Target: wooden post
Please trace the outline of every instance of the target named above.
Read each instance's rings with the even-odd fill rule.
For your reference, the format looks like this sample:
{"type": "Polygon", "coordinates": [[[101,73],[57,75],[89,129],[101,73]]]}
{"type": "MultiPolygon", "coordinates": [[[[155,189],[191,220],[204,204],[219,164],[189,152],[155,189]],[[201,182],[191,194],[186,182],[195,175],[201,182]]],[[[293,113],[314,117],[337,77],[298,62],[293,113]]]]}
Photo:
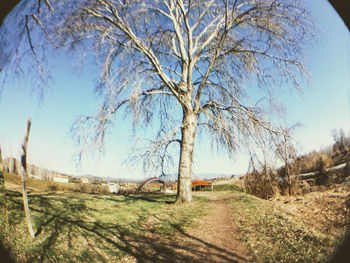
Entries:
{"type": "Polygon", "coordinates": [[[2,163],[1,146],[0,149],[0,208],[1,208],[6,206],[5,197],[5,187],[4,176],[2,163]]]}
{"type": "Polygon", "coordinates": [[[4,171],[3,170],[2,157],[1,148],[1,144],[0,147],[0,172],[4,171]]]}
{"type": "Polygon", "coordinates": [[[27,126],[25,130],[24,140],[22,145],[21,164],[20,172],[22,180],[22,187],[23,201],[25,213],[26,218],[29,231],[31,236],[35,238],[35,234],[34,232],[30,214],[29,206],[26,188],[27,168],[26,160],[27,156],[27,147],[29,135],[31,124],[31,119],[29,118],[28,117],[27,126]]]}

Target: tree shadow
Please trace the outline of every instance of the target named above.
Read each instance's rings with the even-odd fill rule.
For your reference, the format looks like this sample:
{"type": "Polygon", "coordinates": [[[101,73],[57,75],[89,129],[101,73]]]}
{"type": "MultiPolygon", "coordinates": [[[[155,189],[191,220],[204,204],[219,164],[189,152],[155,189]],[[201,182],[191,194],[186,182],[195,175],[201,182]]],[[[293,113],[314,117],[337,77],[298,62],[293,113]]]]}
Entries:
{"type": "MultiPolygon", "coordinates": [[[[138,262],[241,262],[246,260],[235,253],[223,249],[188,234],[182,229],[181,225],[169,223],[165,219],[157,218],[157,226],[167,223],[171,231],[166,235],[152,224],[148,224],[142,213],[132,215],[138,219],[131,222],[118,221],[112,222],[94,219],[93,214],[97,210],[86,205],[86,199],[61,196],[57,195],[53,196],[34,194],[29,197],[31,210],[35,226],[37,230],[35,244],[27,262],[45,262],[49,261],[62,262],[119,262],[131,257],[138,262]],[[216,261],[208,260],[210,258],[216,261]]],[[[17,212],[22,211],[21,195],[13,191],[8,191],[7,202],[17,214],[15,223],[19,223],[25,214],[17,212]]],[[[158,198],[152,195],[143,196],[126,196],[121,200],[111,198],[116,202],[124,202],[130,204],[139,200],[165,204],[170,198],[158,198]]],[[[103,199],[103,196],[92,196],[92,198],[103,199]]]]}
{"type": "Polygon", "coordinates": [[[135,202],[139,200],[147,201],[148,202],[161,203],[170,204],[175,203],[175,195],[169,195],[150,193],[139,193],[137,194],[130,194],[126,195],[118,194],[108,194],[110,195],[102,194],[94,194],[93,198],[98,199],[111,201],[116,202],[124,202],[122,203],[129,202],[135,202]],[[122,200],[115,197],[123,197],[123,199],[122,200]]]}

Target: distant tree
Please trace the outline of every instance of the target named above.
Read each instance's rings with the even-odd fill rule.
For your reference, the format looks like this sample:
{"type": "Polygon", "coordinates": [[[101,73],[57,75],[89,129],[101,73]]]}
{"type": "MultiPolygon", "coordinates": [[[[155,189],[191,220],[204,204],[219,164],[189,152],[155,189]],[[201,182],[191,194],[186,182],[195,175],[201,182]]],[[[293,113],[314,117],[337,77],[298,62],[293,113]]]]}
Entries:
{"type": "Polygon", "coordinates": [[[346,148],[346,138],[345,133],[343,129],[332,129],[331,134],[333,138],[335,143],[334,142],[333,148],[333,152],[335,152],[339,150],[341,152],[345,150],[346,148]]]}
{"type": "Polygon", "coordinates": [[[232,155],[245,142],[264,133],[275,133],[275,129],[264,113],[264,106],[249,102],[252,97],[249,88],[256,85],[260,88],[258,92],[272,100],[276,87],[289,86],[300,88],[302,82],[308,75],[303,62],[303,50],[314,37],[314,29],[311,17],[300,1],[269,0],[201,1],[177,1],[173,0],[129,1],[96,0],[98,1],[83,1],[79,8],[73,10],[64,22],[57,27],[63,44],[70,44],[72,48],[94,49],[102,66],[102,71],[97,89],[105,98],[100,109],[95,116],[81,117],[75,122],[74,129],[87,131],[88,137],[78,136],[79,142],[84,142],[93,147],[102,148],[106,132],[117,112],[124,109],[126,113],[133,115],[134,127],[145,125],[158,118],[158,132],[143,156],[148,164],[163,166],[168,164],[169,147],[174,142],[179,144],[178,187],[177,202],[192,202],[191,186],[193,155],[197,128],[201,128],[212,136],[214,142],[223,147],[232,155]]]}

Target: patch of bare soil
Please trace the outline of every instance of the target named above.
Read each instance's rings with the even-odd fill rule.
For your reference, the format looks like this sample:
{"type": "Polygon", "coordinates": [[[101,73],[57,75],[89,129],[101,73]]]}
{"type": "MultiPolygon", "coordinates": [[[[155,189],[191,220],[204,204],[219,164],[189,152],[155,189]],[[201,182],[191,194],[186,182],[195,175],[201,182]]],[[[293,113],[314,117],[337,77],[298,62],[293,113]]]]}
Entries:
{"type": "MultiPolygon", "coordinates": [[[[208,208],[209,214],[198,221],[197,225],[179,234],[176,238],[182,243],[191,243],[196,253],[192,254],[192,258],[191,262],[251,262],[252,258],[249,255],[248,249],[237,239],[239,234],[237,228],[233,222],[232,216],[234,216],[230,206],[223,195],[216,193],[207,193],[203,192],[199,194],[209,198],[208,208]]],[[[182,250],[178,249],[179,253],[189,254],[189,250],[182,250]]]]}
{"type": "Polygon", "coordinates": [[[350,225],[350,184],[345,182],[341,184],[336,184],[328,187],[324,186],[317,186],[313,187],[312,192],[306,194],[302,196],[294,197],[283,196],[273,199],[277,206],[287,213],[300,219],[304,223],[312,226],[324,233],[337,237],[343,237],[350,225]]]}

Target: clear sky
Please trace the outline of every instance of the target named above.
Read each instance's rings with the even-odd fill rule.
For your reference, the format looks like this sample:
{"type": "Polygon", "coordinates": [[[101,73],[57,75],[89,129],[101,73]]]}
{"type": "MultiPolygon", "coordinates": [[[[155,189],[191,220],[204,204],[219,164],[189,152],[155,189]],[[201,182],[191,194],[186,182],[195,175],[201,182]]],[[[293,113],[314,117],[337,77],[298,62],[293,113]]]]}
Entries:
{"type": "MultiPolygon", "coordinates": [[[[74,73],[71,68],[66,65],[70,63],[70,59],[61,54],[54,61],[52,88],[46,92],[43,102],[38,102],[37,96],[9,81],[1,88],[2,92],[0,98],[0,141],[3,157],[12,156],[19,157],[19,150],[22,142],[25,124],[28,117],[32,117],[32,127],[29,142],[28,162],[46,168],[71,174],[92,174],[98,176],[106,176],[139,179],[155,175],[144,175],[139,168],[121,163],[127,158],[133,139],[131,135],[132,131],[130,123],[119,123],[109,136],[106,142],[105,154],[84,162],[80,168],[76,168],[74,159],[78,150],[71,137],[70,128],[75,117],[80,114],[93,114],[101,100],[93,92],[94,84],[98,74],[93,68],[85,67],[80,74],[74,73]]],[[[347,135],[350,135],[350,109],[349,105],[350,93],[350,42],[349,31],[327,1],[304,0],[314,16],[321,30],[320,41],[308,49],[309,59],[308,65],[311,72],[312,80],[310,87],[304,89],[303,99],[299,95],[284,94],[279,98],[286,106],[289,123],[298,122],[303,125],[296,131],[296,136],[300,143],[302,152],[317,150],[332,143],[330,132],[332,128],[343,128],[347,135]]],[[[212,151],[210,141],[204,137],[197,141],[194,168],[194,173],[214,173],[237,174],[247,172],[248,161],[246,157],[238,154],[234,160],[230,160],[225,154],[212,151]]]]}

